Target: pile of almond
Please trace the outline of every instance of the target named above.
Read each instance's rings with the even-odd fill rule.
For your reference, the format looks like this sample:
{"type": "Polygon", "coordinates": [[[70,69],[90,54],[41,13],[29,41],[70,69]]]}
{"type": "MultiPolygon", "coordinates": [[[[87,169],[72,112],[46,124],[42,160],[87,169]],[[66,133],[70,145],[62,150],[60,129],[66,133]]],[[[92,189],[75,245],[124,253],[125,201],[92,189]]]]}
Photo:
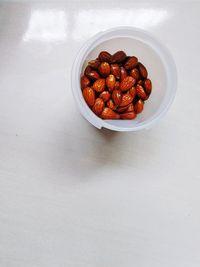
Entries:
{"type": "Polygon", "coordinates": [[[101,51],[97,59],[90,61],[85,69],[84,74],[81,78],[81,87],[84,98],[87,104],[97,116],[103,119],[135,119],[137,115],[143,111],[144,103],[150,96],[152,88],[151,80],[147,78],[148,74],[147,70],[143,64],[139,62],[137,57],[133,56],[127,56],[124,51],[119,51],[112,55],[106,51],[101,51]]]}

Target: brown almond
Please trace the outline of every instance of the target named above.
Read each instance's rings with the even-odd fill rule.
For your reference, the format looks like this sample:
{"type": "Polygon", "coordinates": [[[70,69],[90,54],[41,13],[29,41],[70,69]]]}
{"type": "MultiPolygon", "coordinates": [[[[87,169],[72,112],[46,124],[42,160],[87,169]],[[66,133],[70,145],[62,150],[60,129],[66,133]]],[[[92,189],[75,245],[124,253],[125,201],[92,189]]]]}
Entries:
{"type": "Polygon", "coordinates": [[[144,89],[141,85],[137,84],[136,89],[137,96],[141,98],[142,100],[146,100],[147,98],[147,96],[144,89]]]}
{"type": "Polygon", "coordinates": [[[142,112],[144,107],[144,103],[140,98],[135,104],[134,109],[136,114],[138,114],[142,112]]]}
{"type": "Polygon", "coordinates": [[[148,95],[150,95],[152,90],[152,83],[150,79],[146,79],[144,82],[144,87],[147,94],[148,95]]]}
{"type": "Polygon", "coordinates": [[[92,108],[93,112],[97,115],[100,115],[102,113],[104,106],[104,102],[101,98],[97,98],[95,101],[95,102],[92,108]]]}
{"type": "Polygon", "coordinates": [[[99,69],[98,68],[100,64],[100,61],[97,59],[93,60],[92,60],[88,62],[88,64],[91,68],[95,69],[99,69]]]}
{"type": "Polygon", "coordinates": [[[98,71],[92,70],[86,75],[90,80],[96,80],[100,78],[100,75],[96,72],[98,71]]]}
{"type": "Polygon", "coordinates": [[[119,63],[123,62],[126,58],[126,53],[123,51],[117,51],[114,55],[113,53],[112,59],[112,63],[119,63]]]}
{"type": "Polygon", "coordinates": [[[110,99],[106,102],[108,103],[106,104],[108,108],[112,109],[112,110],[116,109],[115,105],[112,99],[110,99]]]}
{"type": "Polygon", "coordinates": [[[110,99],[111,95],[110,92],[106,91],[104,91],[98,96],[103,99],[104,102],[106,102],[110,99]]]}
{"type": "Polygon", "coordinates": [[[140,80],[136,83],[143,86],[144,83],[143,80],[140,80]]]}
{"type": "Polygon", "coordinates": [[[112,92],[115,86],[116,80],[114,75],[112,74],[110,74],[106,79],[106,85],[109,91],[112,92]]]}
{"type": "Polygon", "coordinates": [[[148,75],[147,69],[146,68],[143,64],[139,62],[138,65],[139,71],[141,76],[146,79],[148,75]]]}
{"type": "Polygon", "coordinates": [[[98,59],[102,62],[106,62],[111,63],[112,57],[112,56],[109,52],[105,51],[104,51],[100,52],[100,53],[98,57],[98,59]]]}
{"type": "Polygon", "coordinates": [[[106,106],[103,110],[103,111],[100,116],[102,119],[119,119],[120,117],[120,115],[115,112],[111,109],[107,107],[106,106]]]}
{"type": "Polygon", "coordinates": [[[98,69],[100,74],[104,77],[107,77],[110,73],[110,65],[106,62],[102,62],[99,67],[98,69]]]}
{"type": "Polygon", "coordinates": [[[90,81],[84,74],[81,78],[81,88],[84,89],[84,88],[89,86],[90,85],[90,81]]]}
{"type": "Polygon", "coordinates": [[[129,107],[129,105],[122,107],[118,107],[117,110],[117,112],[122,113],[126,111],[129,107]]]}
{"type": "Polygon", "coordinates": [[[95,91],[99,93],[103,92],[105,88],[106,82],[104,81],[106,80],[102,78],[97,80],[96,80],[93,85],[94,86],[92,86],[95,91]]]}
{"type": "Polygon", "coordinates": [[[126,112],[130,112],[134,111],[134,106],[132,102],[131,105],[130,103],[126,112]]]}
{"type": "Polygon", "coordinates": [[[118,64],[111,64],[110,68],[111,70],[111,74],[112,74],[118,79],[120,79],[121,71],[120,73],[120,68],[118,64]]]}
{"type": "Polygon", "coordinates": [[[92,70],[92,69],[89,65],[85,68],[84,75],[87,76],[88,76],[88,75],[92,70]]]}
{"type": "Polygon", "coordinates": [[[120,81],[123,81],[127,76],[128,75],[127,72],[124,67],[120,67],[120,81]]]}
{"type": "Polygon", "coordinates": [[[120,118],[126,120],[130,120],[135,119],[137,115],[136,114],[133,110],[132,112],[128,112],[120,114],[120,118]]]}
{"type": "Polygon", "coordinates": [[[112,98],[115,105],[118,106],[120,105],[122,98],[122,94],[120,90],[115,89],[112,93],[112,98]]]}
{"type": "Polygon", "coordinates": [[[133,98],[134,99],[136,95],[136,88],[134,87],[132,87],[129,91],[130,95],[131,94],[133,98]]]}
{"type": "Polygon", "coordinates": [[[135,68],[137,66],[138,62],[138,61],[137,57],[133,56],[129,58],[124,65],[125,69],[129,70],[135,68]]]}
{"type": "Polygon", "coordinates": [[[120,82],[118,81],[116,81],[114,89],[119,89],[120,87],[120,82]]]}
{"type": "Polygon", "coordinates": [[[136,82],[139,78],[139,70],[137,68],[133,68],[130,72],[130,76],[131,76],[136,79],[136,82]]]}
{"type": "Polygon", "coordinates": [[[95,94],[94,90],[90,87],[87,87],[83,89],[83,96],[85,100],[88,105],[88,106],[92,107],[94,105],[95,101],[95,94]]]}
{"type": "Polygon", "coordinates": [[[122,95],[122,100],[120,104],[120,107],[127,106],[133,101],[133,98],[131,94],[127,93],[122,95]]]}
{"type": "Polygon", "coordinates": [[[126,91],[130,89],[132,87],[133,87],[136,81],[133,77],[129,76],[126,77],[126,78],[122,80],[120,84],[120,88],[122,91],[126,91]]]}

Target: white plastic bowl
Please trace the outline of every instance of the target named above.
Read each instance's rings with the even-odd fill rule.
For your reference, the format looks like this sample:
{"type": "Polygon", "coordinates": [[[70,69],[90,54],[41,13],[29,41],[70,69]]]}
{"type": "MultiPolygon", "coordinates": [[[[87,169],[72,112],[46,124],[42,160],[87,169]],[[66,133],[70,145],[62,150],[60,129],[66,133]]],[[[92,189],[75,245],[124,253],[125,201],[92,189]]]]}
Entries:
{"type": "Polygon", "coordinates": [[[177,74],[175,64],[171,55],[167,49],[150,34],[143,30],[131,27],[118,27],[97,34],[87,41],[85,45],[80,50],[74,62],[72,70],[72,88],[77,107],[79,108],[82,115],[93,125],[99,129],[103,127],[111,130],[120,131],[135,131],[150,127],[161,118],[165,115],[172,103],[175,96],[177,84],[177,74]],[[87,105],[82,95],[82,92],[80,86],[80,78],[88,61],[98,57],[99,51],[107,50],[111,54],[119,50],[124,50],[129,55],[135,55],[147,68],[153,87],[150,98],[145,102],[145,106],[143,112],[137,116],[136,120],[103,120],[94,114],[87,105]]]}

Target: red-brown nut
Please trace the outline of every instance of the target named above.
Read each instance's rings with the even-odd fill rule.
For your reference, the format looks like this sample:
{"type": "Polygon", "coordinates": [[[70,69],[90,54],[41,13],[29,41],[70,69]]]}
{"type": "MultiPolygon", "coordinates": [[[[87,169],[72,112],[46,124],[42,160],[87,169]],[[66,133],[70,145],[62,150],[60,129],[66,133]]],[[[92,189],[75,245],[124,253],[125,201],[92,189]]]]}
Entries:
{"type": "Polygon", "coordinates": [[[111,70],[111,74],[112,74],[118,79],[120,79],[120,74],[121,74],[119,65],[117,64],[111,64],[110,68],[111,70]]]}
{"type": "Polygon", "coordinates": [[[144,82],[144,87],[147,94],[148,95],[150,95],[152,90],[152,83],[150,79],[146,79],[144,82]]]}
{"type": "Polygon", "coordinates": [[[98,69],[100,74],[104,77],[107,77],[110,73],[110,67],[109,63],[105,62],[102,62],[99,67],[98,69]]]}
{"type": "Polygon", "coordinates": [[[122,100],[119,106],[121,107],[128,106],[133,100],[133,98],[131,94],[127,93],[122,95],[122,100]]]}
{"type": "Polygon", "coordinates": [[[88,105],[88,106],[92,107],[94,105],[95,101],[95,94],[94,90],[90,87],[87,87],[83,89],[83,96],[85,100],[88,105]]]}
{"type": "Polygon", "coordinates": [[[101,98],[97,98],[95,101],[94,106],[93,104],[92,110],[96,115],[100,115],[102,113],[104,106],[104,102],[101,98]]]}
{"type": "Polygon", "coordinates": [[[129,70],[135,68],[137,66],[138,62],[138,61],[137,57],[133,56],[129,58],[124,65],[125,69],[129,70]]]}
{"type": "Polygon", "coordinates": [[[139,62],[138,65],[139,71],[141,76],[146,79],[148,75],[147,69],[146,68],[143,64],[139,62]]]}
{"type": "Polygon", "coordinates": [[[119,119],[120,117],[120,115],[115,112],[111,109],[107,107],[106,106],[103,110],[103,111],[100,116],[102,119],[119,119]]]}
{"type": "Polygon", "coordinates": [[[83,89],[89,86],[90,85],[90,81],[84,74],[81,78],[81,88],[83,89]]]}
{"type": "Polygon", "coordinates": [[[136,79],[136,82],[139,78],[139,70],[137,68],[133,68],[130,72],[130,76],[131,76],[136,79]]]}
{"type": "Polygon", "coordinates": [[[100,64],[100,61],[97,59],[93,60],[92,60],[88,62],[88,64],[91,68],[95,69],[99,69],[98,68],[100,64]]]}
{"type": "Polygon", "coordinates": [[[108,108],[112,109],[113,110],[117,109],[116,108],[114,103],[112,99],[109,99],[106,104],[108,108]]]}
{"type": "Polygon", "coordinates": [[[126,53],[123,51],[118,51],[114,54],[113,54],[112,58],[112,62],[115,63],[119,63],[123,62],[126,58],[126,53]]]}
{"type": "Polygon", "coordinates": [[[142,112],[144,107],[144,103],[140,98],[135,104],[134,109],[136,114],[138,114],[142,112]]]}
{"type": "Polygon", "coordinates": [[[128,112],[120,114],[120,118],[122,119],[129,120],[135,119],[137,115],[136,114],[133,110],[132,112],[128,112]]]}
{"type": "Polygon", "coordinates": [[[134,111],[134,106],[132,102],[131,105],[130,103],[126,112],[130,112],[134,111]]]}
{"type": "Polygon", "coordinates": [[[127,76],[128,75],[126,69],[124,67],[120,67],[120,73],[121,71],[120,76],[120,81],[123,81],[127,76]]]}
{"type": "Polygon", "coordinates": [[[104,91],[98,96],[103,99],[104,102],[106,102],[110,99],[111,95],[110,92],[106,91],[104,91]]]}
{"type": "Polygon", "coordinates": [[[110,74],[106,79],[106,85],[109,91],[112,92],[113,91],[115,86],[116,80],[115,76],[112,74],[110,74]]]}
{"type": "Polygon", "coordinates": [[[114,89],[119,89],[120,87],[120,82],[118,81],[116,81],[114,89]]]}
{"type": "Polygon", "coordinates": [[[112,93],[112,99],[115,105],[118,106],[120,105],[122,98],[122,94],[120,90],[115,89],[112,93]]]}
{"type": "Polygon", "coordinates": [[[107,51],[104,51],[100,52],[100,53],[98,57],[98,59],[102,62],[106,62],[111,63],[112,59],[112,55],[108,52],[107,51]]]}
{"type": "Polygon", "coordinates": [[[136,89],[137,96],[143,100],[146,100],[147,98],[147,96],[143,87],[142,86],[137,84],[136,89]]]}
{"type": "Polygon", "coordinates": [[[132,87],[129,91],[130,95],[131,94],[133,98],[134,99],[136,95],[136,88],[134,87],[132,87]]]}
{"type": "Polygon", "coordinates": [[[92,86],[95,91],[99,93],[103,92],[105,88],[105,83],[106,85],[105,79],[101,78],[101,79],[96,80],[93,85],[94,86],[92,86]]]}
{"type": "Polygon", "coordinates": [[[120,86],[120,90],[123,91],[123,92],[128,90],[132,87],[133,87],[136,81],[133,77],[129,76],[126,77],[126,78],[121,81],[120,86]]]}

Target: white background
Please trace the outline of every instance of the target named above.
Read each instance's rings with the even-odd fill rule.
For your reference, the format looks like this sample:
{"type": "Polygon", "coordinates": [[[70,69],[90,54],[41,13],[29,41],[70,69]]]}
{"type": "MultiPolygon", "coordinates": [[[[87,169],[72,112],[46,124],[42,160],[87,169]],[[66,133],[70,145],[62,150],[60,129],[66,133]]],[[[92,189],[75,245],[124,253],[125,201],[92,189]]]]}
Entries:
{"type": "Polygon", "coordinates": [[[200,163],[199,159],[200,139],[200,90],[199,86],[200,38],[200,3],[191,1],[185,2],[179,1],[167,2],[153,1],[146,3],[142,1],[105,1],[33,2],[0,3],[0,267],[7,267],[154,267],[200,267],[200,163]],[[177,65],[179,82],[176,98],[167,116],[150,130],[133,133],[119,133],[96,129],[80,116],[72,96],[70,82],[70,72],[73,61],[81,45],[90,37],[101,30],[123,25],[136,26],[147,30],[152,33],[166,45],[172,53],[177,65]]]}

